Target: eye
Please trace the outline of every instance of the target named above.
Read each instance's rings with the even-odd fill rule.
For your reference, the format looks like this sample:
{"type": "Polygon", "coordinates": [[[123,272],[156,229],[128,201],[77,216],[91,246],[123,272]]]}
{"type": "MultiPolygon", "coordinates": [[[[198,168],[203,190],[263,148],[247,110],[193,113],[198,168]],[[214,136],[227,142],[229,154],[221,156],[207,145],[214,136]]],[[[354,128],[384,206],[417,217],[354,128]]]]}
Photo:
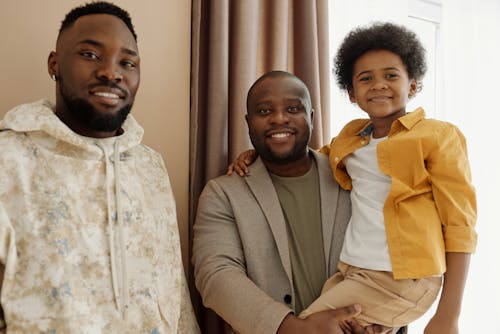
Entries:
{"type": "Polygon", "coordinates": [[[367,76],[363,76],[359,77],[359,81],[362,82],[367,82],[371,80],[371,76],[365,75],[367,76]]]}
{"type": "Polygon", "coordinates": [[[266,108],[262,108],[258,110],[257,109],[257,113],[260,115],[266,115],[272,112],[271,111],[271,110],[266,108]]]}
{"type": "Polygon", "coordinates": [[[386,76],[387,79],[394,79],[399,77],[399,75],[395,73],[387,73],[386,76]]]}
{"type": "Polygon", "coordinates": [[[84,51],[80,52],[80,55],[84,57],[84,58],[91,59],[99,59],[98,55],[95,52],[91,51],[84,51]]]}
{"type": "Polygon", "coordinates": [[[129,68],[133,68],[137,67],[136,63],[132,61],[128,60],[125,60],[121,62],[122,66],[129,68]]]}
{"type": "Polygon", "coordinates": [[[294,113],[300,112],[301,110],[302,109],[298,106],[288,106],[287,108],[287,112],[294,113]]]}

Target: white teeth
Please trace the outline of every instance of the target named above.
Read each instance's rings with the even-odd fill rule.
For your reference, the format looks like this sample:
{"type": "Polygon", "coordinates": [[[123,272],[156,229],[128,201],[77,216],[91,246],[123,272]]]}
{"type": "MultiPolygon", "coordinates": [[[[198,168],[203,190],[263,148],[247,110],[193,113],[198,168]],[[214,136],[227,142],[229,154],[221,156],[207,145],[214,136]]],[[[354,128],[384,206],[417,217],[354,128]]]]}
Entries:
{"type": "Polygon", "coordinates": [[[119,99],[119,96],[117,94],[105,92],[95,92],[94,95],[103,97],[115,99],[119,99]]]}
{"type": "Polygon", "coordinates": [[[290,136],[290,133],[277,133],[275,134],[274,134],[270,137],[277,138],[284,138],[290,136]]]}

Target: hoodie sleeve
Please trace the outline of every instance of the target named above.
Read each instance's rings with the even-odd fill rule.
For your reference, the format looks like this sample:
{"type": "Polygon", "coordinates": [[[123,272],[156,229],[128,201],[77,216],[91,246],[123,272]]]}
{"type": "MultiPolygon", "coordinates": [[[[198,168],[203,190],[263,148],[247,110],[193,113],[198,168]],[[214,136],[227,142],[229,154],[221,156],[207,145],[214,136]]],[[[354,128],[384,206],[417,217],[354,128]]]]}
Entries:
{"type": "MultiPolygon", "coordinates": [[[[5,210],[2,202],[0,200],[0,294],[1,296],[3,284],[5,269],[8,257],[13,247],[12,241],[13,237],[13,234],[9,218],[5,210]]],[[[3,308],[0,303],[0,333],[5,333],[6,327],[4,316],[3,308]]]]}
{"type": "Polygon", "coordinates": [[[190,296],[185,277],[182,271],[181,288],[181,310],[180,317],[179,321],[178,334],[199,334],[200,332],[191,302],[190,296]]]}

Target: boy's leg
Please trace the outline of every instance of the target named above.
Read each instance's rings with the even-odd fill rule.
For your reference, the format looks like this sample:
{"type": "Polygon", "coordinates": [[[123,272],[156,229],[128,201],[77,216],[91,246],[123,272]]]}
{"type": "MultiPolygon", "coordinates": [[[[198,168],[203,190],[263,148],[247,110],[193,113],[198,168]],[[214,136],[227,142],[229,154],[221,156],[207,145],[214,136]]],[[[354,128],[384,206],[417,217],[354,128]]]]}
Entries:
{"type": "Polygon", "coordinates": [[[306,316],[317,311],[344,306],[354,303],[360,304],[364,310],[357,320],[361,325],[378,324],[390,327],[404,326],[413,321],[425,313],[435,300],[440,289],[441,277],[433,277],[416,280],[411,279],[403,280],[393,280],[391,272],[380,272],[348,266],[348,269],[344,269],[344,279],[323,293],[306,311],[306,316]]]}
{"type": "Polygon", "coordinates": [[[304,310],[300,313],[299,318],[305,318],[311,314],[317,312],[336,308],[330,302],[336,297],[332,296],[332,291],[335,286],[344,280],[345,271],[348,266],[341,262],[338,265],[339,271],[337,272],[327,280],[323,286],[321,294],[315,301],[304,310]]]}

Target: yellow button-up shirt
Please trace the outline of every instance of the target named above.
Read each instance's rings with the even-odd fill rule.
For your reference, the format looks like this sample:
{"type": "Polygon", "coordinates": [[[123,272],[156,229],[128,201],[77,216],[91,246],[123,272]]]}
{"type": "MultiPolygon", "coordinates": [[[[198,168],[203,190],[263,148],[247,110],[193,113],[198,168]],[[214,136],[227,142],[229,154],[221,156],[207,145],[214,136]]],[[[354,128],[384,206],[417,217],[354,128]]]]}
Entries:
{"type": "MultiPolygon", "coordinates": [[[[416,278],[443,274],[446,270],[445,252],[460,252],[471,253],[475,251],[477,235],[474,229],[476,218],[476,202],[474,188],[471,183],[471,176],[467,153],[465,138],[457,127],[449,123],[425,118],[424,110],[420,108],[393,121],[387,140],[377,144],[377,154],[378,164],[382,172],[390,177],[392,182],[391,188],[383,209],[389,253],[395,279],[416,278]]],[[[335,179],[344,189],[352,190],[352,181],[346,171],[343,159],[356,150],[369,142],[373,126],[368,119],[353,120],[345,126],[331,144],[323,147],[320,152],[328,154],[335,179]]]]}

